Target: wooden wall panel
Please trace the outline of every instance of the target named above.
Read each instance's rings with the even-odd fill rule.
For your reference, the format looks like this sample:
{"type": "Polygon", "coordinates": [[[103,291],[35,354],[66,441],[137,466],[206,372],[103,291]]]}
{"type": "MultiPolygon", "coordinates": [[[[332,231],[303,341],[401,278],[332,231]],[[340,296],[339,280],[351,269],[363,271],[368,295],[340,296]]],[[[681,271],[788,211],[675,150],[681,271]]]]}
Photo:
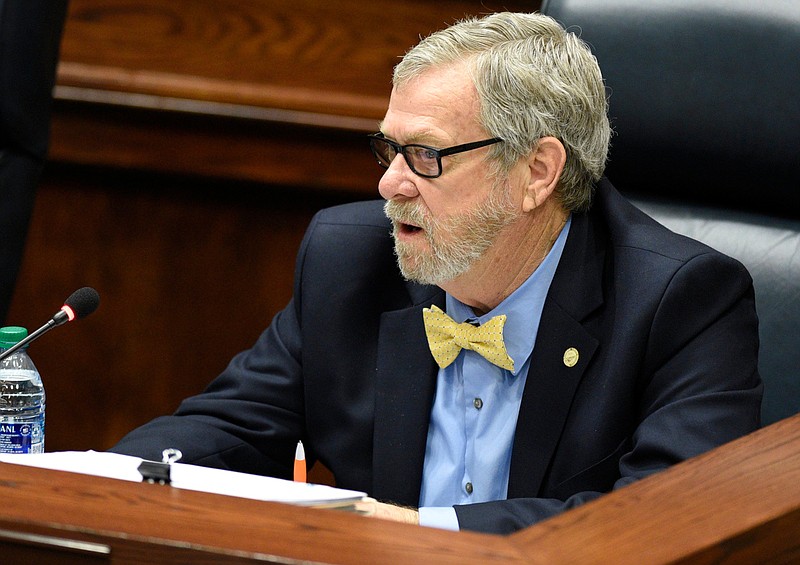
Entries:
{"type": "Polygon", "coordinates": [[[531,10],[539,3],[450,0],[344,1],[200,0],[71,0],[62,46],[49,163],[38,194],[26,254],[8,321],[33,329],[44,323],[74,289],[89,284],[101,293],[101,308],[89,318],[51,332],[30,348],[48,392],[47,450],[106,449],[135,426],[174,409],[182,398],[201,390],[237,351],[249,346],[290,296],[295,254],[309,219],[320,207],[375,196],[380,171],[371,157],[364,136],[375,129],[388,101],[391,69],[399,56],[423,35],[467,14],[487,13],[494,9],[531,10]]]}
{"type": "Polygon", "coordinates": [[[536,2],[481,0],[408,0],[363,2],[359,0],[278,2],[269,0],[118,0],[109,3],[98,0],[72,0],[63,45],[60,84],[224,102],[233,102],[249,106],[293,109],[334,115],[380,118],[390,86],[389,72],[399,56],[420,37],[466,15],[491,12],[500,9],[530,10],[536,2]]]}
{"type": "MultiPolygon", "coordinates": [[[[91,317],[56,329],[31,346],[31,354],[43,376],[48,396],[47,423],[47,450],[107,448],[132,427],[174,409],[181,398],[197,392],[224,367],[231,355],[249,346],[290,296],[294,256],[313,209],[306,198],[288,190],[259,193],[255,187],[186,179],[133,176],[117,177],[115,171],[86,175],[86,171],[54,169],[47,174],[38,197],[25,260],[9,321],[33,328],[45,322],[73,289],[89,284],[101,294],[101,307],[91,317]]],[[[329,199],[310,194],[310,201],[330,203],[329,199]]]]}
{"type": "Polygon", "coordinates": [[[124,0],[111,3],[94,0],[72,0],[65,29],[56,95],[59,105],[55,117],[51,156],[54,161],[186,173],[288,185],[374,193],[375,169],[363,135],[375,131],[387,107],[392,68],[400,56],[422,36],[460,18],[501,9],[531,10],[539,3],[448,0],[433,2],[421,0],[361,2],[348,0],[332,4],[314,0],[299,0],[294,2],[195,0],[124,0]]]}

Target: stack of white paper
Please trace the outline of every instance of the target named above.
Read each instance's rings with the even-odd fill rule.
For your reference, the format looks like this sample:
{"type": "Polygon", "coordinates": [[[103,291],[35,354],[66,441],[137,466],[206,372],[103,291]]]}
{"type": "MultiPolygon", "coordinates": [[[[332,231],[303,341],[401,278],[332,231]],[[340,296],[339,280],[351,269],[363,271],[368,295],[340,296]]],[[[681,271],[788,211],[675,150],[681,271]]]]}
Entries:
{"type": "MultiPolygon", "coordinates": [[[[172,487],[258,500],[278,502],[307,506],[342,507],[350,505],[366,496],[363,492],[340,489],[324,485],[296,482],[280,479],[178,463],[172,463],[170,476],[172,487]]],[[[129,481],[142,482],[142,477],[138,470],[142,458],[112,453],[88,451],[84,452],[67,451],[37,454],[22,454],[18,455],[0,454],[0,462],[38,467],[129,481]]]]}

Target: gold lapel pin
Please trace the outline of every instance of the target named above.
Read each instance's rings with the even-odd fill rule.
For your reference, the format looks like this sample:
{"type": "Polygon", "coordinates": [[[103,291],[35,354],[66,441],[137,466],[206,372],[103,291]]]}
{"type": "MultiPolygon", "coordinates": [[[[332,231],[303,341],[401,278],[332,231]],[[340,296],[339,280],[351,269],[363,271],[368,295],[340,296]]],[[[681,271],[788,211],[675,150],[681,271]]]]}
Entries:
{"type": "Polygon", "coordinates": [[[569,347],[571,348],[566,349],[563,356],[563,362],[565,366],[570,367],[574,367],[577,363],[579,359],[579,353],[577,349],[573,347],[569,347]]]}

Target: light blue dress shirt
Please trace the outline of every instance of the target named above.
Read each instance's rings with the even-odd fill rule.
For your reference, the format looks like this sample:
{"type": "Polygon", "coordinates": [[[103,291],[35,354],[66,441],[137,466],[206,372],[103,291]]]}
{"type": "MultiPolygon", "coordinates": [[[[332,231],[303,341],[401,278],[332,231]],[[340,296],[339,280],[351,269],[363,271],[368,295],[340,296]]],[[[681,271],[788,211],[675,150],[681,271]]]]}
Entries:
{"type": "Polygon", "coordinates": [[[514,362],[513,372],[495,366],[471,350],[462,350],[454,362],[438,372],[436,391],[428,432],[420,498],[420,525],[459,530],[454,505],[506,499],[512,448],[519,409],[545,299],[564,248],[571,223],[571,216],[550,251],[538,268],[521,286],[489,313],[477,318],[472,309],[451,296],[446,294],[446,313],[457,322],[485,323],[494,316],[506,314],[507,318],[503,331],[507,352],[514,362]]]}

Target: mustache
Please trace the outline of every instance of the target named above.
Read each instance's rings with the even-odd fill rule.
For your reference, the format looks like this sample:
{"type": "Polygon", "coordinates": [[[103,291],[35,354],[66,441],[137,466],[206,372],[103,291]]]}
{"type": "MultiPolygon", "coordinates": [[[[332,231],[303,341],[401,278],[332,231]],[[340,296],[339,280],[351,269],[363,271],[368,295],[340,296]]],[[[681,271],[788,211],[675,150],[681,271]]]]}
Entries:
{"type": "Polygon", "coordinates": [[[395,201],[387,200],[384,205],[384,212],[386,216],[396,224],[400,223],[413,225],[421,228],[427,231],[432,227],[432,222],[422,206],[419,202],[412,202],[402,203],[395,201]]]}

